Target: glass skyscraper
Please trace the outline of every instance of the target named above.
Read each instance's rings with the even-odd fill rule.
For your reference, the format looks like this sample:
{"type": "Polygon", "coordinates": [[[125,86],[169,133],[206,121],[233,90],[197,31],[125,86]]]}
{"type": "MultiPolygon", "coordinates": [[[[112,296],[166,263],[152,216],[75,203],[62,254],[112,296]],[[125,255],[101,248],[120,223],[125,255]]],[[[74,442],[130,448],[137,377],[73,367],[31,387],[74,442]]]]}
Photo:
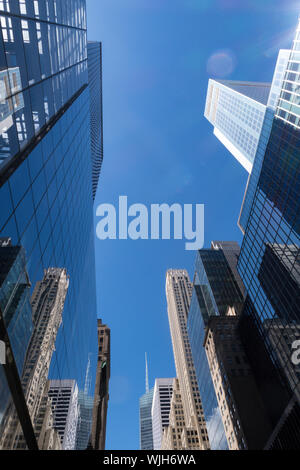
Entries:
{"type": "Polygon", "coordinates": [[[236,267],[239,245],[234,242],[212,242],[212,250],[200,250],[197,255],[195,269],[194,286],[188,319],[188,331],[198,384],[211,447],[212,450],[223,450],[228,448],[225,432],[219,407],[204,346],[204,342],[209,318],[213,316],[225,316],[229,306],[234,307],[239,310],[243,302],[243,295],[239,286],[241,281],[237,273],[232,270],[236,267]]]}
{"type": "Polygon", "coordinates": [[[249,356],[256,365],[256,374],[274,430],[266,447],[275,449],[299,446],[300,413],[299,402],[299,367],[292,362],[292,343],[300,337],[299,295],[300,289],[299,276],[300,272],[299,255],[300,229],[300,111],[299,91],[300,87],[300,43],[299,39],[300,31],[299,25],[288,61],[267,147],[262,161],[256,161],[258,176],[241,251],[238,268],[248,292],[241,328],[249,356]],[[258,352],[250,341],[252,337],[264,352],[265,360],[257,363],[258,352]],[[272,382],[273,399],[268,398],[268,391],[272,382]]]}
{"type": "Polygon", "coordinates": [[[278,59],[274,74],[274,79],[272,83],[263,83],[223,80],[209,80],[205,110],[204,115],[214,127],[214,134],[247,171],[251,173],[261,135],[265,127],[264,123],[267,108],[274,109],[275,104],[278,97],[283,76],[283,71],[289,55],[289,51],[281,50],[278,59]]]}
{"type": "MultiPolygon", "coordinates": [[[[37,282],[42,279],[44,270],[51,268],[65,269],[69,277],[69,287],[64,307],[62,324],[59,329],[49,374],[50,379],[63,380],[71,377],[77,382],[79,389],[83,389],[87,359],[90,352],[97,358],[97,331],[93,218],[93,167],[96,163],[92,148],[94,125],[100,127],[91,117],[93,91],[96,83],[89,89],[85,0],[22,1],[5,0],[0,3],[0,21],[1,25],[0,44],[0,184],[1,209],[0,214],[0,237],[11,239],[12,246],[23,247],[26,271],[32,292],[37,282]]],[[[18,355],[17,348],[12,341],[13,353],[18,355]]],[[[92,361],[91,367],[94,375],[96,363],[92,361]]],[[[99,84],[101,90],[101,75],[98,75],[99,84]]],[[[101,96],[97,104],[101,110],[101,96]]]]}
{"type": "Polygon", "coordinates": [[[151,414],[153,400],[154,388],[150,389],[152,390],[147,390],[145,394],[140,398],[139,403],[139,411],[140,433],[140,450],[152,450],[154,447],[153,441],[152,418],[152,412],[151,414]]]}

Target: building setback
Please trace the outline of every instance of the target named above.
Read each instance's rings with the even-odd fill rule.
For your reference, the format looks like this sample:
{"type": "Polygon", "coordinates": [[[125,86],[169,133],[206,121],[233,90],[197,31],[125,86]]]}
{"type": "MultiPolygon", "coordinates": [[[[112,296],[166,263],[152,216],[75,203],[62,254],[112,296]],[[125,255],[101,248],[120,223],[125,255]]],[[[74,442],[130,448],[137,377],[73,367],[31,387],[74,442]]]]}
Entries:
{"type": "Polygon", "coordinates": [[[78,388],[76,382],[73,380],[50,380],[48,395],[51,400],[52,411],[54,419],[53,426],[58,431],[61,441],[63,450],[74,450],[76,442],[76,432],[78,420],[78,388]]]}
{"type": "Polygon", "coordinates": [[[94,399],[93,416],[93,420],[90,445],[94,450],[105,450],[106,430],[107,410],[108,406],[109,394],[110,366],[110,329],[98,319],[98,359],[96,377],[96,381],[94,399]]]}
{"type": "Polygon", "coordinates": [[[170,410],[173,388],[173,378],[160,378],[155,380],[153,399],[151,414],[152,420],[153,442],[153,450],[161,450],[162,439],[164,428],[169,427],[169,420],[170,410]]]}
{"type": "MultiPolygon", "coordinates": [[[[192,285],[186,270],[168,270],[166,277],[166,292],[168,307],[168,314],[176,371],[178,380],[184,415],[184,419],[185,425],[181,428],[182,437],[179,445],[181,449],[185,449],[204,450],[209,449],[209,441],[196,375],[191,349],[188,336],[187,325],[188,315],[192,293],[192,285]],[[193,434],[193,442],[186,439],[187,432],[193,434]]],[[[169,440],[164,437],[163,442],[163,449],[167,449],[169,440]]],[[[167,431],[164,435],[169,435],[171,431],[167,431]]],[[[173,412],[171,404],[171,413],[173,412]]]]}

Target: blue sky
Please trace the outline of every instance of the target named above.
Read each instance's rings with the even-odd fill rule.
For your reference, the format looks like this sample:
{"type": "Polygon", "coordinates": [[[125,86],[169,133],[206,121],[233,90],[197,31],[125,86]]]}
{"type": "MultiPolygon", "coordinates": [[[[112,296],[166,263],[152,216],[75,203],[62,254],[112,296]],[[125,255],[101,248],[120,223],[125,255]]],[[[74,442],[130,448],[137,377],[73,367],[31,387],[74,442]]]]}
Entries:
{"type": "MultiPolygon", "coordinates": [[[[299,10],[299,2],[284,0],[172,0],[87,0],[88,14],[88,39],[103,42],[104,160],[95,207],[102,203],[118,204],[119,195],[127,195],[129,204],[142,203],[148,206],[155,203],[205,203],[205,246],[209,247],[211,240],[237,240],[240,244],[243,236],[236,225],[247,179],[247,173],[214,137],[212,127],[203,116],[207,85],[210,76],[236,80],[271,81],[279,48],[290,48],[299,10]]],[[[110,395],[107,429],[107,450],[139,449],[139,398],[145,391],[145,372],[144,353],[148,352],[150,387],[158,377],[175,377],[175,370],[167,314],[165,295],[165,273],[168,268],[186,268],[192,280],[196,253],[185,251],[184,241],[118,240],[96,241],[96,258],[98,301],[98,316],[111,327],[111,372],[110,395]]]]}

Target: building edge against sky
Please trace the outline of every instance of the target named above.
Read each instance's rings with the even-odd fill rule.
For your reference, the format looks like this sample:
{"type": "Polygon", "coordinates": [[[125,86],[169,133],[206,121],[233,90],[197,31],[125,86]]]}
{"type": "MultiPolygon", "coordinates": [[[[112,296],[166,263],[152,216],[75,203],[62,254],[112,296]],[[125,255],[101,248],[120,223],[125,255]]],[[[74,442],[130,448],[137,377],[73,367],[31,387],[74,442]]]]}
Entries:
{"type": "MultiPolygon", "coordinates": [[[[88,59],[86,29],[86,5],[84,0],[70,0],[66,9],[58,5],[56,11],[50,1],[48,11],[45,2],[40,1],[23,3],[15,2],[11,10],[6,2],[0,3],[1,29],[0,65],[2,72],[0,78],[5,90],[4,103],[8,110],[13,102],[19,104],[1,120],[0,135],[0,196],[3,203],[0,216],[0,237],[11,239],[11,245],[22,249],[26,255],[26,273],[33,288],[43,276],[43,271],[53,267],[65,268],[69,277],[69,286],[63,313],[63,322],[58,332],[48,378],[59,380],[70,379],[76,380],[79,388],[83,389],[85,369],[89,353],[94,353],[91,366],[94,376],[97,345],[97,329],[93,217],[93,195],[96,190],[100,167],[92,154],[102,160],[102,111],[101,94],[94,103],[93,98],[101,89],[101,74],[88,90],[91,66],[88,59]],[[92,119],[93,109],[101,118],[101,122],[92,119]],[[92,148],[94,137],[98,138],[95,152],[92,148]]],[[[101,69],[101,52],[94,67],[101,69]]],[[[18,352],[13,345],[13,352],[18,352]]]]}

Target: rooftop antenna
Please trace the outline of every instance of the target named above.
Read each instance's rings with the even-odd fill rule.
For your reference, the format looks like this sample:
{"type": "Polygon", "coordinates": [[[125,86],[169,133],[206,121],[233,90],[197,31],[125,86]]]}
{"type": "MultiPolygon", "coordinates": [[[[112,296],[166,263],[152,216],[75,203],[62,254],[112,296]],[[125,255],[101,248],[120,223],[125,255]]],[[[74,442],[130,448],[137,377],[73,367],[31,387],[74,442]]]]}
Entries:
{"type": "Polygon", "coordinates": [[[145,353],[145,357],[146,369],[146,393],[150,392],[149,391],[149,381],[148,372],[148,368],[147,353],[145,353]]]}

